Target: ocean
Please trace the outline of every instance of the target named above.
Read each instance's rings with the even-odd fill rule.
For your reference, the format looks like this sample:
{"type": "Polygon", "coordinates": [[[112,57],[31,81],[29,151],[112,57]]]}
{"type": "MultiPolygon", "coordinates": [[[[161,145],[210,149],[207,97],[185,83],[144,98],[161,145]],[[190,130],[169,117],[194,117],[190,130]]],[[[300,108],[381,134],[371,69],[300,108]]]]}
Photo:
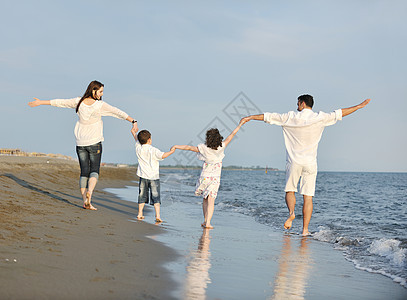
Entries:
{"type": "MultiPolygon", "coordinates": [[[[318,173],[313,213],[309,229],[313,234],[311,238],[330,247],[334,251],[342,254],[346,260],[352,262],[355,268],[366,272],[384,275],[407,289],[407,173],[324,172],[318,173]]],[[[260,236],[266,234],[264,228],[270,228],[270,232],[284,232],[283,224],[288,215],[284,197],[285,172],[270,170],[267,174],[263,171],[235,170],[222,170],[221,184],[216,202],[213,223],[216,233],[220,215],[232,214],[236,217],[228,217],[227,225],[235,221],[234,227],[239,228],[239,215],[243,215],[258,224],[260,236]]],[[[194,196],[194,187],[201,170],[173,169],[162,169],[161,177],[162,216],[165,218],[166,207],[172,206],[181,211],[179,221],[188,213],[182,210],[192,204],[200,205],[202,198],[194,196]]],[[[302,232],[302,196],[297,193],[296,218],[289,232],[295,236],[302,232]]],[[[119,194],[124,199],[136,198],[137,193],[134,187],[126,192],[122,190],[119,194]]],[[[201,211],[197,209],[194,217],[198,226],[202,221],[201,211]]],[[[183,231],[173,228],[166,224],[169,230],[183,231]]],[[[186,231],[185,235],[191,234],[186,231]]]]}
{"type": "MultiPolygon", "coordinates": [[[[313,212],[310,227],[314,239],[331,244],[334,249],[342,252],[346,259],[352,262],[356,268],[373,273],[378,273],[391,278],[396,282],[407,288],[407,173],[374,173],[352,172],[319,172],[317,181],[313,212]]],[[[257,222],[281,231],[288,214],[284,198],[285,173],[280,171],[274,171],[266,173],[262,171],[232,170],[222,170],[221,184],[214,211],[231,211],[252,217],[257,222]]],[[[192,202],[199,197],[192,197],[196,181],[201,170],[167,170],[161,170],[163,176],[164,197],[169,201],[192,202]]],[[[302,232],[302,195],[296,194],[297,198],[296,211],[296,218],[292,231],[299,234],[302,232]]]]}

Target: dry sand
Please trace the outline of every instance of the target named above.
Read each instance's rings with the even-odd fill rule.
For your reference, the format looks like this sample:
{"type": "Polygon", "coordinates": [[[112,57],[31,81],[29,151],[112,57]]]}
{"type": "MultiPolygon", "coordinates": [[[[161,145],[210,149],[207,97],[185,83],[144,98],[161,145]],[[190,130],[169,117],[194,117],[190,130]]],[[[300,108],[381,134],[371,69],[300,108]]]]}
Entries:
{"type": "Polygon", "coordinates": [[[169,292],[176,287],[168,271],[162,267],[163,263],[175,259],[177,255],[173,250],[147,237],[157,235],[162,231],[159,227],[143,222],[129,222],[137,213],[137,204],[120,200],[102,189],[108,187],[122,187],[137,179],[134,168],[102,167],[99,181],[92,202],[98,211],[83,210],[78,187],[79,169],[77,162],[46,158],[12,157],[0,156],[0,299],[169,299],[169,292]]]}

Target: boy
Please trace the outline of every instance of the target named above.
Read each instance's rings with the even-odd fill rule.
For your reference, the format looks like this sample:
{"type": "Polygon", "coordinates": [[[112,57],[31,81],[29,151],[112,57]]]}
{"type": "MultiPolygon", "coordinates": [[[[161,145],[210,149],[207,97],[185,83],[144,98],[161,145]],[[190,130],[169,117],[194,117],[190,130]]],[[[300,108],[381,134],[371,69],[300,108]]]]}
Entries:
{"type": "Polygon", "coordinates": [[[139,220],[144,219],[143,210],[145,203],[149,203],[149,197],[150,199],[150,204],[154,205],[156,222],[161,223],[162,221],[160,215],[160,192],[159,169],[159,161],[169,156],[175,152],[175,149],[165,153],[156,148],[151,146],[152,142],[150,131],[144,130],[140,131],[137,135],[137,129],[132,128],[131,132],[136,142],[136,153],[138,160],[138,165],[137,174],[140,178],[139,185],[139,193],[138,202],[139,210],[137,218],[139,220]]]}

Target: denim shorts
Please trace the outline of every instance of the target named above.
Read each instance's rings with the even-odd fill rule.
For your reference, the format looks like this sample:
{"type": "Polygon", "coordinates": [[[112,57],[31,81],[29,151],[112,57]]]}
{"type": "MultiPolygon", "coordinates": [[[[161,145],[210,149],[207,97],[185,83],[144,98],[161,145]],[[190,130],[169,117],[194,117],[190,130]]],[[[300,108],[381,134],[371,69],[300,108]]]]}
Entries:
{"type": "Polygon", "coordinates": [[[157,203],[161,204],[160,197],[160,181],[159,179],[155,180],[151,180],[143,178],[140,177],[139,184],[139,192],[138,203],[140,204],[145,203],[149,203],[153,205],[157,203]]]}

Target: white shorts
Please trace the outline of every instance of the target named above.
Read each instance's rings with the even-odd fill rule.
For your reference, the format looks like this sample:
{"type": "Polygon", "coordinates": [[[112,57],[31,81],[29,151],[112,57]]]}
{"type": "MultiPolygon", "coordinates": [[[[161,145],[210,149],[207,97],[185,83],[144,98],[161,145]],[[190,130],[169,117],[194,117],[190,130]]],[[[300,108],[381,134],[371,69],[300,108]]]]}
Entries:
{"type": "Polygon", "coordinates": [[[286,181],[285,192],[297,192],[298,183],[301,177],[300,186],[300,194],[310,196],[314,196],[315,192],[316,179],[317,175],[317,164],[304,166],[293,163],[286,163],[286,181]]]}

